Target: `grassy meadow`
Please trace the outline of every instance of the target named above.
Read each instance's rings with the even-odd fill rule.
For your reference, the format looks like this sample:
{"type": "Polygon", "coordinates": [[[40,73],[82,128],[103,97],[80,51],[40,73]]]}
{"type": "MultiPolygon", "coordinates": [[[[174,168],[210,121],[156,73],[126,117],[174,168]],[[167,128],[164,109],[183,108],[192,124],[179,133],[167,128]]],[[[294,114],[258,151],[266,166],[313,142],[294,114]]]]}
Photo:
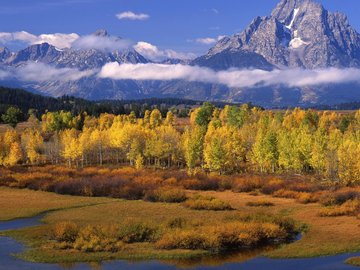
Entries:
{"type": "MultiPolygon", "coordinates": [[[[262,177],[233,179],[225,176],[203,179],[203,187],[196,182],[176,176],[169,180],[168,174],[157,171],[144,171],[149,178],[158,175],[157,182],[159,186],[163,186],[165,181],[167,188],[162,187],[163,192],[171,190],[170,194],[160,198],[154,195],[159,188],[152,185],[152,191],[145,190],[148,196],[116,198],[95,197],[92,192],[85,196],[63,195],[47,192],[5,187],[0,188],[1,221],[21,217],[32,216],[42,212],[52,210],[43,219],[44,225],[4,233],[26,243],[28,248],[20,257],[29,261],[62,263],[87,262],[116,259],[184,259],[213,256],[231,250],[231,244],[243,245],[243,255],[259,248],[266,248],[262,253],[274,258],[289,258],[312,257],[359,251],[360,247],[359,221],[357,214],[331,215],[325,216],[321,214],[325,209],[340,208],[343,202],[353,198],[358,190],[329,187],[324,188],[304,186],[303,182],[293,181],[292,187],[287,183],[286,193],[281,179],[261,181],[262,177]],[[287,236],[275,226],[283,222],[291,224],[293,232],[288,231],[287,236]],[[295,231],[302,232],[302,239],[288,244],[288,236],[295,231]],[[71,242],[62,242],[67,237],[74,237],[67,232],[76,230],[76,237],[81,237],[71,242]],[[265,237],[257,242],[253,242],[254,234],[269,234],[269,240],[265,237]],[[331,194],[341,194],[332,198],[333,202],[329,204],[329,194],[321,196],[317,193],[326,193],[331,188],[331,194]],[[109,242],[103,243],[93,239],[100,235],[109,242]],[[110,250],[106,249],[109,244],[119,248],[110,250]],[[200,233],[217,236],[210,239],[200,233]],[[271,241],[271,237],[283,239],[280,241],[271,241]],[[241,232],[247,232],[240,239],[241,232]],[[341,200],[338,207],[336,200],[341,200]],[[179,199],[185,195],[186,200],[179,199]],[[93,243],[94,247],[88,244],[93,243]]],[[[137,177],[142,176],[140,172],[125,168],[122,175],[137,173],[137,177]]],[[[108,174],[115,170],[119,173],[119,169],[106,169],[108,174]]],[[[73,175],[84,173],[73,169],[73,175]]],[[[59,181],[65,182],[58,172],[59,181]]],[[[350,263],[357,263],[354,258],[350,263]]],[[[33,182],[27,178],[27,183],[33,182]]],[[[16,186],[13,180],[11,186],[16,186]]],[[[19,175],[16,171],[14,178],[19,175]]]]}

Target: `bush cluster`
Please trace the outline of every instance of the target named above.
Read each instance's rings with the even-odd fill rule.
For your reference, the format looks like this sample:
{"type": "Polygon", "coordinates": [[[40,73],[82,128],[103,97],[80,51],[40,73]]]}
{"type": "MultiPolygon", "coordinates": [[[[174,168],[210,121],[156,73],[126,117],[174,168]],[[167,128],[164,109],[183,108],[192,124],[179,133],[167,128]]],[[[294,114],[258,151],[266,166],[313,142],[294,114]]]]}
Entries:
{"type": "Polygon", "coordinates": [[[221,224],[216,222],[208,223],[207,224],[190,222],[183,218],[175,218],[165,223],[154,225],[129,221],[122,224],[110,225],[94,225],[80,226],[72,222],[61,222],[52,226],[51,240],[53,241],[55,248],[62,249],[78,250],[84,252],[118,252],[124,249],[127,244],[148,242],[154,244],[156,248],[163,249],[177,249],[204,250],[214,252],[220,252],[230,250],[234,250],[247,249],[270,244],[274,242],[283,242],[295,235],[298,231],[292,219],[262,214],[249,214],[245,215],[236,215],[231,218],[225,220],[221,224]]]}
{"type": "Polygon", "coordinates": [[[247,202],[246,205],[252,207],[270,207],[275,205],[275,204],[269,201],[260,200],[262,201],[247,202]]]}
{"type": "Polygon", "coordinates": [[[274,241],[282,241],[288,237],[287,232],[277,224],[269,223],[260,223],[252,222],[248,223],[238,222],[231,222],[218,226],[206,226],[198,228],[194,228],[185,230],[175,230],[164,234],[160,240],[156,242],[156,246],[161,249],[180,249],[203,250],[207,250],[215,252],[219,252],[229,250],[236,250],[254,247],[274,241]]]}
{"type": "Polygon", "coordinates": [[[157,229],[143,223],[129,223],[121,225],[99,225],[95,226],[89,225],[84,227],[80,227],[76,224],[72,222],[62,222],[54,225],[52,231],[52,239],[56,242],[55,247],[62,249],[74,249],[86,252],[118,252],[124,247],[125,243],[148,242],[154,241],[156,239],[157,229]]]}
{"type": "Polygon", "coordinates": [[[356,199],[357,200],[349,200],[345,202],[339,206],[331,206],[321,210],[319,214],[324,217],[344,216],[350,216],[359,215],[360,213],[360,200],[356,199]]]}
{"type": "Polygon", "coordinates": [[[145,195],[144,199],[148,201],[155,202],[156,202],[179,203],[185,201],[187,198],[185,191],[182,189],[171,187],[164,187],[148,191],[145,195]]]}
{"type": "Polygon", "coordinates": [[[214,197],[208,196],[207,196],[196,195],[191,198],[185,201],[184,204],[185,207],[195,210],[207,210],[218,211],[231,210],[233,209],[230,204],[219,199],[214,197]]]}

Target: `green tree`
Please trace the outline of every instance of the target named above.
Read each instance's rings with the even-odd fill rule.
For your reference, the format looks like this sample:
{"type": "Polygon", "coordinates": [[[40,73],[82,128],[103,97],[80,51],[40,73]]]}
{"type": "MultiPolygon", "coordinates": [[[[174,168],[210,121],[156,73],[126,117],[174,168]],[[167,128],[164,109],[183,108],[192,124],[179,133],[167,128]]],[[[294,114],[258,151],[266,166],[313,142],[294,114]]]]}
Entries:
{"type": "Polygon", "coordinates": [[[213,112],[215,108],[212,104],[208,102],[204,102],[204,104],[200,107],[195,119],[195,123],[200,126],[203,127],[207,127],[207,126],[211,120],[213,115],[213,112]]]}
{"type": "Polygon", "coordinates": [[[22,112],[19,108],[11,106],[7,110],[1,117],[2,121],[7,124],[12,125],[10,126],[15,127],[20,121],[24,120],[24,117],[22,112]]]}

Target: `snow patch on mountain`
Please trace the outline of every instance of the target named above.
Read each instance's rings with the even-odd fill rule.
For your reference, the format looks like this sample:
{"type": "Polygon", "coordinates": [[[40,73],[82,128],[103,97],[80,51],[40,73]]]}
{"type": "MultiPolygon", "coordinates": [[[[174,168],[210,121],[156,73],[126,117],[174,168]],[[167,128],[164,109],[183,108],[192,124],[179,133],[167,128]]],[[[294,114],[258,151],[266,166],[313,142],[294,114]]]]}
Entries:
{"type": "Polygon", "coordinates": [[[286,28],[290,30],[293,28],[293,25],[295,21],[297,15],[300,9],[299,8],[295,8],[293,11],[293,16],[291,22],[287,25],[285,25],[286,28]]]}
{"type": "Polygon", "coordinates": [[[297,49],[305,45],[306,45],[310,44],[306,42],[302,40],[303,39],[297,37],[297,38],[292,39],[289,44],[290,47],[294,49],[297,49]]]}

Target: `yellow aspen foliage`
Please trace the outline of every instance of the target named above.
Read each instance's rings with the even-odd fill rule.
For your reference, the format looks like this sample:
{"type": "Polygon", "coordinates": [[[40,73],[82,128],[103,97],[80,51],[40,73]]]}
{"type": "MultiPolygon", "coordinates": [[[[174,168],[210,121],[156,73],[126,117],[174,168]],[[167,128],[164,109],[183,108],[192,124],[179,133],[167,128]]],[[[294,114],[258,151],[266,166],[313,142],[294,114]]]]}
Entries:
{"type": "Polygon", "coordinates": [[[150,124],[150,117],[151,111],[147,110],[144,112],[143,123],[145,126],[151,125],[150,124]]]}
{"type": "Polygon", "coordinates": [[[138,169],[142,169],[144,166],[144,157],[140,154],[138,154],[135,160],[135,168],[138,169]]]}
{"type": "Polygon", "coordinates": [[[5,132],[4,136],[4,140],[3,138],[5,146],[10,147],[11,144],[18,141],[19,136],[18,136],[17,132],[13,129],[9,129],[5,132]]]}
{"type": "Polygon", "coordinates": [[[197,126],[192,126],[194,127],[187,127],[185,130],[184,134],[182,136],[182,151],[184,156],[185,162],[187,166],[190,170],[194,169],[197,164],[201,162],[202,155],[204,144],[204,131],[201,127],[197,126]]]}
{"type": "Polygon", "coordinates": [[[162,121],[162,117],[161,113],[158,109],[155,109],[151,112],[150,117],[150,126],[151,128],[155,128],[161,125],[162,121]]]}
{"type": "Polygon", "coordinates": [[[60,135],[61,140],[62,148],[63,149],[61,154],[65,160],[66,159],[68,161],[68,165],[71,166],[72,165],[72,161],[78,161],[82,154],[79,145],[78,135],[76,130],[74,129],[68,129],[63,131],[60,135]]]}
{"type": "Polygon", "coordinates": [[[174,114],[170,111],[168,111],[164,122],[164,125],[168,125],[173,126],[175,122],[175,118],[174,114]]]}
{"type": "Polygon", "coordinates": [[[205,137],[204,156],[205,163],[205,167],[212,171],[216,171],[221,173],[225,171],[226,161],[226,157],[225,140],[223,139],[223,135],[220,129],[216,129],[216,127],[210,122],[208,130],[205,137]]]}
{"type": "Polygon", "coordinates": [[[99,165],[102,165],[104,160],[104,155],[106,147],[109,143],[108,136],[107,137],[108,134],[106,130],[102,131],[98,129],[93,129],[90,136],[90,142],[89,142],[97,155],[99,163],[99,165]]]}
{"type": "Polygon", "coordinates": [[[161,126],[153,130],[152,130],[146,142],[146,146],[145,155],[146,156],[155,160],[155,164],[158,166],[163,163],[170,167],[173,161],[177,161],[180,154],[181,144],[180,135],[176,129],[171,126],[161,126]]]}
{"type": "Polygon", "coordinates": [[[313,135],[313,143],[310,160],[309,164],[316,172],[320,173],[320,174],[325,172],[327,168],[327,163],[328,143],[329,139],[325,129],[321,128],[319,128],[313,135]]]}
{"type": "Polygon", "coordinates": [[[28,161],[32,164],[36,164],[40,161],[42,148],[44,144],[44,142],[43,138],[38,130],[34,129],[27,129],[22,133],[21,138],[21,142],[25,151],[26,157],[28,161]]]}
{"type": "Polygon", "coordinates": [[[341,181],[347,184],[351,184],[360,181],[360,143],[359,139],[355,140],[350,138],[346,138],[342,143],[338,149],[339,167],[339,177],[341,181]]]}
{"type": "Polygon", "coordinates": [[[100,130],[104,130],[109,129],[112,125],[114,120],[114,116],[113,114],[103,113],[105,114],[101,114],[98,120],[98,123],[100,130]]]}
{"type": "Polygon", "coordinates": [[[198,114],[200,110],[200,108],[195,108],[197,109],[192,110],[190,114],[190,123],[191,125],[195,125],[196,123],[196,119],[198,114]]]}
{"type": "Polygon", "coordinates": [[[12,143],[11,143],[8,155],[5,157],[4,164],[5,166],[9,166],[9,167],[17,165],[21,160],[23,156],[20,144],[18,142],[14,142],[12,143]]]}

